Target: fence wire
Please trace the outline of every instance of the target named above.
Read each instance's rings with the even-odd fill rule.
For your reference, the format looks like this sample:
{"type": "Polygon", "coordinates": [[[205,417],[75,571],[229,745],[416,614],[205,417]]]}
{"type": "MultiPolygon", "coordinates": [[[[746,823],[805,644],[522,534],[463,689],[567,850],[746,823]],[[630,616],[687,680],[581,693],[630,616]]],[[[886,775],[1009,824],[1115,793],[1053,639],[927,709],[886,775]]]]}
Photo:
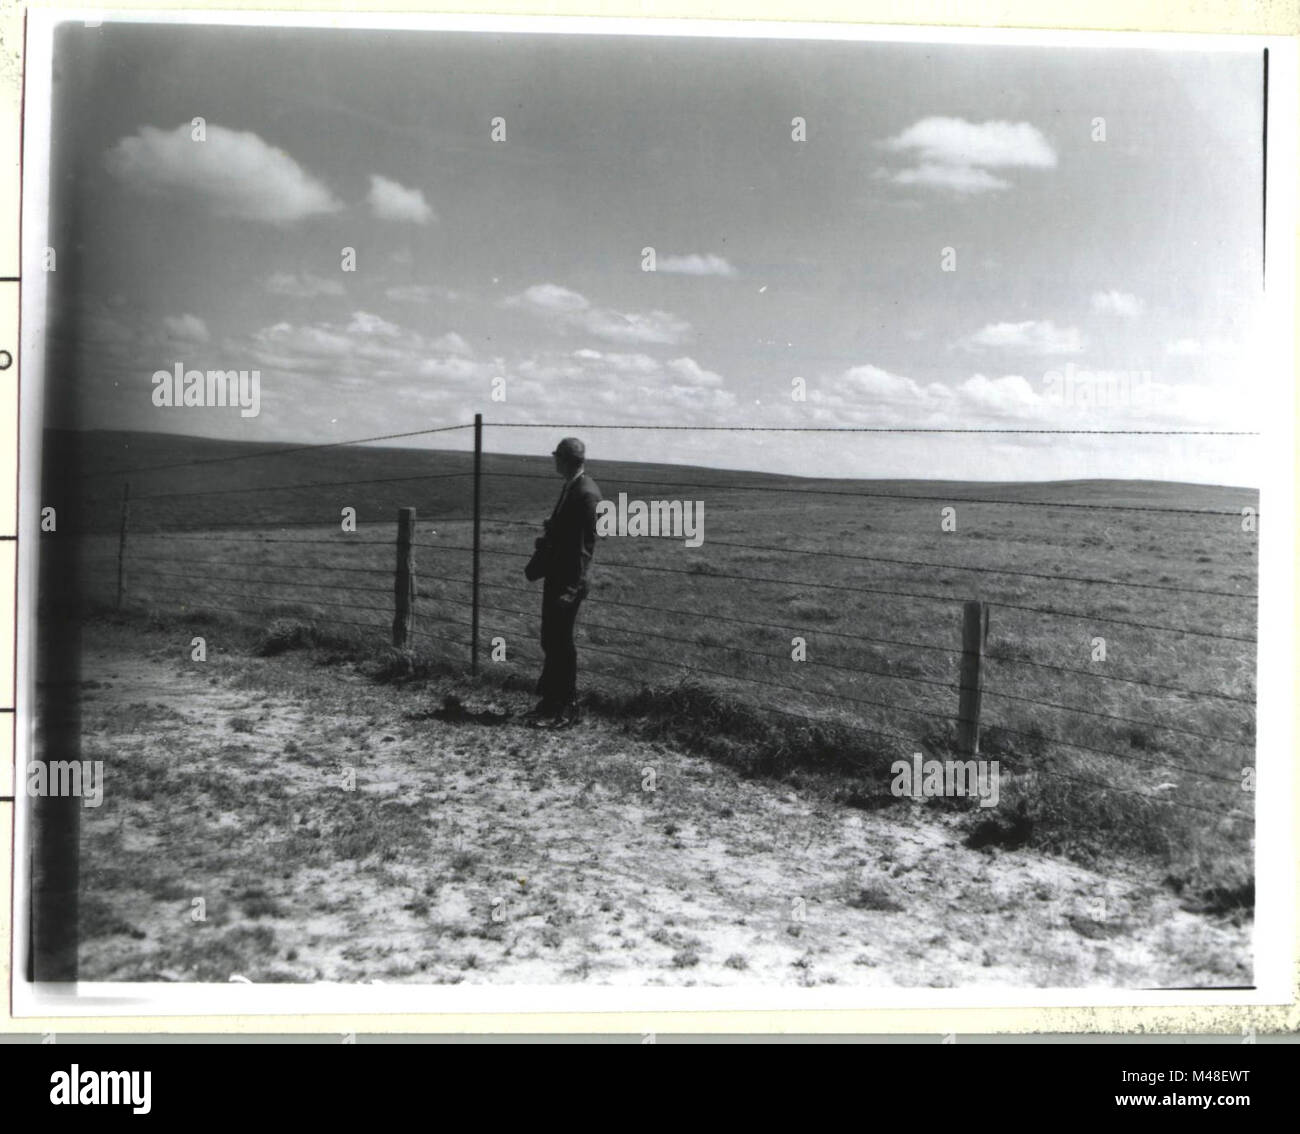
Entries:
{"type": "MultiPolygon", "coordinates": [[[[1222,628],[1164,623],[1018,598],[1031,583],[1076,588],[1086,595],[1162,594],[1174,601],[1258,602],[1256,591],[921,557],[900,556],[712,537],[710,547],[777,558],[820,575],[757,574],[707,560],[685,567],[652,561],[656,540],[625,540],[619,555],[605,539],[595,557],[596,584],[579,620],[581,652],[612,662],[584,669],[589,678],[645,689],[658,671],[713,687],[737,685],[760,691],[762,710],[819,728],[838,727],[919,749],[938,740],[948,744],[963,683],[964,652],[954,610],[976,597],[967,593],[910,590],[887,584],[895,574],[968,577],[1002,590],[981,600],[988,609],[1053,622],[1081,622],[1133,631],[1134,652],[1172,672],[1191,667],[1149,637],[1253,646],[1257,638],[1222,628]],[[916,634],[890,632],[902,604],[922,604],[947,641],[921,641],[916,634]],[[637,600],[648,586],[680,592],[687,576],[700,601],[688,606],[637,600]],[[840,607],[796,606],[807,599],[763,597],[772,587],[824,595],[840,607]],[[737,596],[772,610],[766,618],[749,618],[733,612],[737,596]],[[800,661],[787,651],[794,637],[816,646],[800,661]],[[823,577],[837,562],[856,574],[848,582],[823,577]],[[800,705],[829,709],[834,717],[801,711],[800,705]],[[870,696],[884,682],[895,696],[870,696]],[[870,620],[861,627],[844,628],[845,619],[870,620]],[[634,647],[664,642],[657,654],[634,647]],[[914,724],[892,729],[900,717],[914,724]]],[[[196,523],[152,510],[169,501],[203,517],[214,501],[252,497],[261,509],[281,494],[310,493],[314,512],[327,490],[377,486],[415,496],[415,535],[429,535],[431,524],[465,524],[469,543],[415,537],[414,642],[451,665],[467,663],[508,619],[507,669],[540,664],[535,611],[505,604],[511,592],[536,600],[537,591],[518,580],[532,540],[516,529],[537,530],[539,517],[466,512],[452,485],[473,481],[477,501],[482,486],[538,479],[537,474],[483,468],[446,472],[246,484],[141,493],[121,502],[121,523],[109,522],[120,498],[109,494],[84,497],[87,517],[78,554],[94,579],[86,588],[111,605],[142,603],[186,611],[213,610],[263,622],[277,611],[295,611],[384,643],[397,631],[393,561],[403,542],[390,517],[408,501],[393,497],[382,520],[373,506],[349,529],[338,515],[308,519],[292,508],[272,518],[207,515],[196,523]],[[346,616],[364,612],[381,616],[367,622],[346,616]],[[481,555],[489,566],[470,570],[481,555]]],[[[981,697],[1034,710],[1032,726],[982,720],[983,734],[1005,747],[1007,737],[1026,743],[1002,752],[1022,771],[1232,819],[1241,814],[1065,771],[1025,752],[1074,751],[1121,771],[1139,767],[1235,787],[1241,777],[1223,772],[1222,750],[1199,751],[1203,766],[1167,757],[1174,736],[1244,752],[1253,751],[1253,696],[1158,679],[1165,676],[1080,667],[1004,649],[981,650],[981,697]],[[1209,699],[1240,715],[1235,736],[1096,703],[1102,690],[1143,697],[1144,709],[1180,712],[1209,699]],[[1067,704],[1016,675],[1026,670],[1092,696],[1093,704],[1067,704]],[[1079,717],[1111,730],[1108,745],[1078,734],[1079,717]],[[1039,718],[1063,721],[1056,733],[1042,730],[1039,718]]],[[[848,498],[865,501],[1136,513],[1222,520],[1241,511],[944,494],[878,492],[813,484],[741,483],[720,479],[601,476],[607,484],[702,489],[749,499],[848,498]]],[[[96,472],[98,482],[273,458],[471,429],[467,424],[96,472]]],[[[779,432],[1042,432],[1152,434],[1187,431],[791,429],[779,432]]],[[[497,422],[489,428],[750,430],[692,426],[568,425],[497,422]]],[[[488,498],[488,507],[510,507],[508,499],[488,498]]]]}

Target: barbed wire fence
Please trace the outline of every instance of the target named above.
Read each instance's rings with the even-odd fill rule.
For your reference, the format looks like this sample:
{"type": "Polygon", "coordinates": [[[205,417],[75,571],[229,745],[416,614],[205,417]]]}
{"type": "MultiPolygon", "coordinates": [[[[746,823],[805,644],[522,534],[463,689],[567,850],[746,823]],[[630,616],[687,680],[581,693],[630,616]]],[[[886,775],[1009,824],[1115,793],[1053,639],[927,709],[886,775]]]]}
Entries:
{"type": "MultiPolygon", "coordinates": [[[[1252,589],[959,562],[735,539],[707,537],[708,556],[664,561],[662,539],[602,540],[596,552],[594,590],[579,620],[579,652],[601,660],[584,666],[583,681],[634,688],[688,680],[748,698],[764,711],[811,728],[834,725],[866,736],[902,756],[940,745],[968,758],[987,748],[1006,758],[1032,751],[1036,758],[1023,769],[1096,791],[1146,798],[1232,822],[1251,819],[1249,807],[1217,806],[1170,794],[1192,785],[1240,785],[1229,751],[1247,768],[1254,760],[1253,648],[1258,596],[1252,589]],[[1067,665],[1026,648],[1063,624],[1118,628],[1136,655],[1161,660],[1144,672],[1067,665]],[[1190,641],[1199,660],[1218,649],[1211,671],[1235,676],[1240,692],[1155,679],[1193,667],[1177,649],[1190,641]],[[1021,587],[1045,584],[1101,599],[1103,610],[1022,601],[1021,587]],[[1130,596],[1161,597],[1175,621],[1122,616],[1130,596]],[[1211,705],[1218,729],[1150,716],[1211,705]],[[1046,758],[1056,750],[1083,754],[1100,772],[1077,776],[1046,758]],[[1163,781],[1152,787],[1124,785],[1135,767],[1163,781]],[[1088,704],[1058,700],[1062,687],[1078,691],[1088,704]],[[1210,607],[1227,615],[1210,626],[1210,607]]],[[[118,522],[84,526],[79,557],[89,592],[118,608],[138,602],[188,611],[212,610],[258,620],[309,618],[369,641],[423,652],[478,676],[485,664],[522,674],[541,666],[536,589],[523,585],[522,566],[555,494],[555,479],[501,466],[483,448],[484,429],[923,434],[1042,433],[1250,436],[1220,431],[704,427],[582,423],[486,422],[477,414],[474,423],[95,472],[100,481],[121,481],[121,496],[90,495],[91,514],[118,522]],[[156,476],[252,461],[281,461],[338,449],[472,430],[472,458],[458,471],[140,492],[156,476]],[[361,487],[391,494],[391,504],[348,505],[361,487]],[[329,490],[337,490],[335,515],[326,514],[329,490]]],[[[965,492],[897,493],[739,472],[701,480],[695,468],[678,477],[599,475],[606,489],[700,489],[739,507],[723,521],[749,516],[757,503],[796,520],[824,503],[841,509],[852,499],[880,508],[964,507],[1139,518],[1145,523],[1236,523],[1242,510],[998,497],[965,492]]]]}

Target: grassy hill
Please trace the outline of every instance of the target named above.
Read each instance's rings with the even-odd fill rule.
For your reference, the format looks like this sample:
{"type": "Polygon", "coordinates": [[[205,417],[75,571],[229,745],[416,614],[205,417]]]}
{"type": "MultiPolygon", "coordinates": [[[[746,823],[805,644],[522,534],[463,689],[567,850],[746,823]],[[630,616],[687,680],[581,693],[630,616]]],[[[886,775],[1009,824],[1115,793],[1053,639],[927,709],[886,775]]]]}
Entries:
{"type": "MultiPolygon", "coordinates": [[[[607,497],[703,500],[706,538],[698,549],[670,539],[607,538],[597,547],[592,594],[579,620],[583,683],[594,699],[757,775],[829,776],[842,798],[872,806],[888,802],[889,763],[912,753],[953,754],[962,602],[977,598],[991,605],[982,754],[1003,761],[1002,806],[1040,844],[1084,858],[1118,850],[1150,856],[1209,895],[1249,893],[1252,799],[1240,790],[1241,769],[1253,763],[1257,544],[1240,523],[1240,508],[1259,502],[1249,489],[1152,482],[1094,481],[1013,484],[817,479],[692,467],[597,461],[589,467],[607,497]],[[956,531],[943,529],[944,508],[955,509],[956,531]]],[[[282,448],[153,434],[53,435],[45,501],[59,503],[60,535],[43,546],[75,559],[76,589],[94,605],[114,601],[121,483],[129,479],[132,499],[126,563],[126,605],[193,624],[212,617],[264,628],[271,620],[382,649],[391,620],[396,509],[417,507],[417,646],[429,664],[463,669],[469,658],[472,457],[464,452],[362,446],[276,454],[282,448]],[[340,530],[343,508],[356,509],[358,531],[340,530]]],[[[549,458],[484,454],[481,654],[488,680],[524,690],[537,671],[537,587],[525,583],[521,568],[559,487],[549,458]]]]}
{"type": "MultiPolygon", "coordinates": [[[[405,504],[439,507],[469,504],[469,486],[454,479],[472,472],[472,454],[455,450],[357,446],[300,449],[294,445],[227,441],[159,433],[102,431],[79,433],[49,431],[46,450],[57,455],[46,476],[61,491],[43,496],[74,507],[92,504],[90,521],[115,530],[122,482],[130,481],[135,519],[164,527],[201,522],[212,525],[303,520],[310,506],[328,507],[344,498],[371,517],[405,504]],[[196,501],[179,502],[189,493],[209,493],[196,516],[196,501]],[[323,483],[330,487],[295,489],[287,486],[323,483]],[[435,483],[436,477],[452,478],[453,483],[435,483]]],[[[1258,505],[1258,493],[1253,489],[1151,481],[1100,480],[1037,482],[960,482],[920,479],[809,478],[745,471],[602,460],[591,463],[591,473],[615,492],[643,486],[659,492],[666,482],[717,485],[729,504],[742,485],[768,489],[923,496],[939,504],[991,497],[1027,502],[1222,510],[1258,505]]],[[[549,508],[555,496],[551,458],[486,453],[483,460],[490,486],[484,495],[485,509],[549,508]]]]}

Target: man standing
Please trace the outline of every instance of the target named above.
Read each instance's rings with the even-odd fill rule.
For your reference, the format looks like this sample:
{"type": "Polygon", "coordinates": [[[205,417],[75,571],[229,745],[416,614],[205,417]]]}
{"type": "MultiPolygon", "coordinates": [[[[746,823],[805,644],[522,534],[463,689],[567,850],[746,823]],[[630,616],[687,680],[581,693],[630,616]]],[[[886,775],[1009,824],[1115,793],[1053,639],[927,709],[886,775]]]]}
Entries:
{"type": "Polygon", "coordinates": [[[588,592],[588,575],[596,537],[597,506],[602,499],[597,485],[585,472],[585,445],[576,437],[561,439],[553,453],[557,473],[564,479],[564,485],[528,572],[530,578],[544,577],[540,642],[546,658],[536,689],[541,699],[528,716],[533,720],[563,727],[577,723],[580,718],[576,696],[577,658],[574,630],[579,607],[588,592]]]}

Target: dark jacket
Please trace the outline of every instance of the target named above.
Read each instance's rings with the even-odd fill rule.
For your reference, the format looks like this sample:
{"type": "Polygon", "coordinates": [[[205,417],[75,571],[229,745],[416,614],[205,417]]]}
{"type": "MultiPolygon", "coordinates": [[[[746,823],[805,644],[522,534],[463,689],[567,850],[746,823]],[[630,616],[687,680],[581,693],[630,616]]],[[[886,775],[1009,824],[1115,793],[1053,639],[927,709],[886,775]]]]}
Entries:
{"type": "Polygon", "coordinates": [[[596,482],[584,473],[578,477],[559,501],[546,525],[545,590],[552,593],[585,597],[588,587],[588,576],[596,538],[597,506],[602,498],[596,482]]]}

